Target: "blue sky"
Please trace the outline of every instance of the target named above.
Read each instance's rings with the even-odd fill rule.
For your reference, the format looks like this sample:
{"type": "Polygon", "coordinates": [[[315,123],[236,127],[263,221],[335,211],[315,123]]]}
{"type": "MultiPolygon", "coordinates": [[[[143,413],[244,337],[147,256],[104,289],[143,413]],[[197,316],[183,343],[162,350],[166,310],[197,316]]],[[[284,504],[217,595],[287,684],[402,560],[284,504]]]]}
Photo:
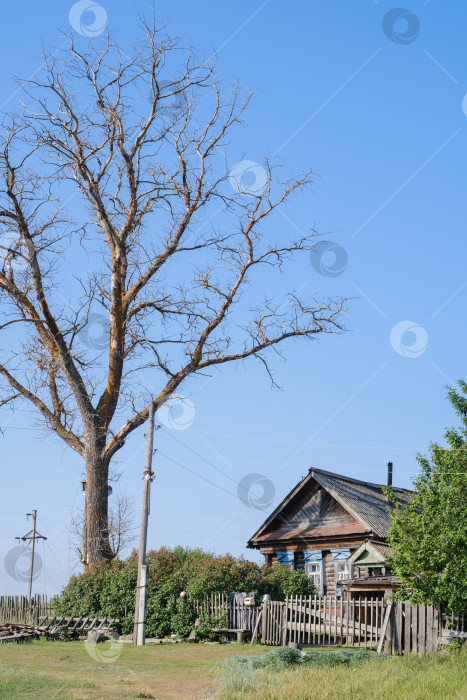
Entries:
{"type": "MultiPolygon", "coordinates": [[[[243,126],[234,133],[232,151],[256,163],[266,154],[277,153],[293,172],[311,165],[317,174],[312,192],[301,196],[270,224],[273,232],[305,230],[314,225],[346,264],[340,275],[319,274],[306,256],[296,261],[283,282],[311,294],[350,296],[346,333],[287,347],[287,363],[272,361],[281,391],[272,388],[266,375],[255,362],[213,373],[213,380],[190,383],[185,393],[194,406],[194,419],[184,431],[165,427],[156,433],[155,477],[148,541],[150,547],[179,544],[197,546],[259,560],[257,553],[244,549],[247,540],[271,510],[312,465],[372,482],[384,481],[388,459],[394,461],[394,484],[408,487],[417,470],[415,455],[441,436],[445,426],[455,423],[443,386],[465,377],[466,327],[462,320],[467,294],[466,189],[467,98],[467,57],[464,49],[467,11],[462,3],[404,2],[405,13],[393,27],[385,17],[394,6],[385,0],[281,2],[239,0],[235,3],[159,2],[158,16],[205,54],[218,53],[218,77],[227,80],[236,78],[256,92],[243,126]],[[265,479],[271,506],[266,511],[246,506],[237,496],[238,481],[254,473],[265,479]]],[[[81,462],[75,454],[42,434],[30,410],[13,414],[2,410],[0,443],[2,491],[0,514],[0,593],[22,593],[25,586],[9,577],[2,564],[16,537],[28,531],[25,513],[38,509],[38,530],[49,539],[38,547],[44,563],[35,585],[37,592],[58,592],[72,570],[68,530],[71,511],[81,506],[81,462]]],[[[18,98],[11,75],[30,76],[39,67],[42,44],[52,51],[60,45],[60,28],[69,28],[70,2],[49,0],[46,5],[29,1],[5,5],[1,14],[5,31],[0,50],[0,104],[3,112],[16,107],[18,98]]],[[[122,476],[115,488],[134,496],[137,514],[140,508],[145,430],[139,430],[118,454],[122,476]]],[[[133,4],[102,1],[109,23],[126,40],[137,34],[133,4]]],[[[334,259],[330,251],[321,260],[325,274],[334,259]]],[[[139,10],[149,9],[149,3],[137,0],[139,10]]]]}

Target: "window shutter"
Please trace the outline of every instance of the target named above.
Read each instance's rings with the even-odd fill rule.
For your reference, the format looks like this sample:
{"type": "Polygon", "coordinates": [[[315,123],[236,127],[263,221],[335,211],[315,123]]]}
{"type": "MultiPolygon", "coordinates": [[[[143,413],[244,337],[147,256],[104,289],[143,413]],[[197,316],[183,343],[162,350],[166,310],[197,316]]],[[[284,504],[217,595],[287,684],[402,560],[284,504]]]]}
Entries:
{"type": "Polygon", "coordinates": [[[322,560],[322,551],[320,550],[305,550],[304,553],[305,563],[310,562],[317,562],[322,560]]]}
{"type": "Polygon", "coordinates": [[[337,549],[333,550],[330,550],[333,557],[334,561],[343,561],[347,560],[350,556],[350,549],[337,549]]]}
{"type": "Polygon", "coordinates": [[[276,552],[277,560],[280,563],[284,565],[288,565],[292,570],[294,567],[294,552],[292,551],[287,551],[283,552],[276,552]]]}

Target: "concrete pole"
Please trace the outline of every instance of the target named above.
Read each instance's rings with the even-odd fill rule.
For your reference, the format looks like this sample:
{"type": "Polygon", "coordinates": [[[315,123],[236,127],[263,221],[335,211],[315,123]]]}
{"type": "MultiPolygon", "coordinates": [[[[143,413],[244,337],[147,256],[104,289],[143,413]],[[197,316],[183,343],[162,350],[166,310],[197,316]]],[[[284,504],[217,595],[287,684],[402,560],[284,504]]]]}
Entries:
{"type": "Polygon", "coordinates": [[[146,455],[144,476],[142,510],[138,564],[138,571],[135,606],[135,616],[133,634],[133,644],[140,646],[145,644],[148,570],[146,563],[148,517],[150,512],[150,486],[153,474],[151,470],[152,465],[154,430],[154,417],[155,411],[154,406],[152,403],[149,409],[146,455]]]}
{"type": "Polygon", "coordinates": [[[32,509],[32,527],[31,538],[30,559],[30,563],[29,582],[28,599],[30,605],[31,603],[32,584],[33,578],[34,559],[35,547],[36,523],[37,517],[37,511],[32,509]]]}

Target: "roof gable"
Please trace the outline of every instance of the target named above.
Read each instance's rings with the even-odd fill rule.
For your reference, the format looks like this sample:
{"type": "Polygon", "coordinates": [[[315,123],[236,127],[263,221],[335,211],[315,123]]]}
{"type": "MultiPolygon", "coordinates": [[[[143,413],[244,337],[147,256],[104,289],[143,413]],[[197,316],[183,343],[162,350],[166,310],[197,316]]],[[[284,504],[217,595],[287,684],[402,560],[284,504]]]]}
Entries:
{"type": "Polygon", "coordinates": [[[355,564],[359,563],[374,564],[384,563],[391,551],[390,547],[384,543],[374,541],[370,540],[366,540],[348,559],[349,562],[355,564]]]}
{"type": "Polygon", "coordinates": [[[325,489],[316,482],[311,484],[309,489],[304,491],[291,503],[286,506],[282,512],[284,519],[284,523],[278,527],[303,527],[308,524],[312,524],[316,526],[335,524],[347,524],[355,522],[355,518],[325,489]]]}

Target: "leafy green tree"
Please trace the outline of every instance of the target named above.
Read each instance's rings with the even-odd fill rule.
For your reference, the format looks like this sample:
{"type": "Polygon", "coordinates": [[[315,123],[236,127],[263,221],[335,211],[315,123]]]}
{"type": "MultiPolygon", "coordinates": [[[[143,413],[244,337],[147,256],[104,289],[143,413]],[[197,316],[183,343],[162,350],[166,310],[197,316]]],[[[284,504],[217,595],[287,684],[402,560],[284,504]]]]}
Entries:
{"type": "Polygon", "coordinates": [[[395,507],[391,514],[391,526],[388,537],[392,550],[392,555],[388,562],[403,584],[397,597],[408,599],[412,602],[439,603],[449,612],[467,608],[467,382],[458,381],[460,392],[448,387],[448,397],[461,421],[461,427],[446,429],[445,436],[447,446],[443,447],[436,443],[430,445],[428,457],[416,455],[422,471],[414,481],[415,493],[409,506],[399,505],[390,489],[386,492],[395,507]]]}

